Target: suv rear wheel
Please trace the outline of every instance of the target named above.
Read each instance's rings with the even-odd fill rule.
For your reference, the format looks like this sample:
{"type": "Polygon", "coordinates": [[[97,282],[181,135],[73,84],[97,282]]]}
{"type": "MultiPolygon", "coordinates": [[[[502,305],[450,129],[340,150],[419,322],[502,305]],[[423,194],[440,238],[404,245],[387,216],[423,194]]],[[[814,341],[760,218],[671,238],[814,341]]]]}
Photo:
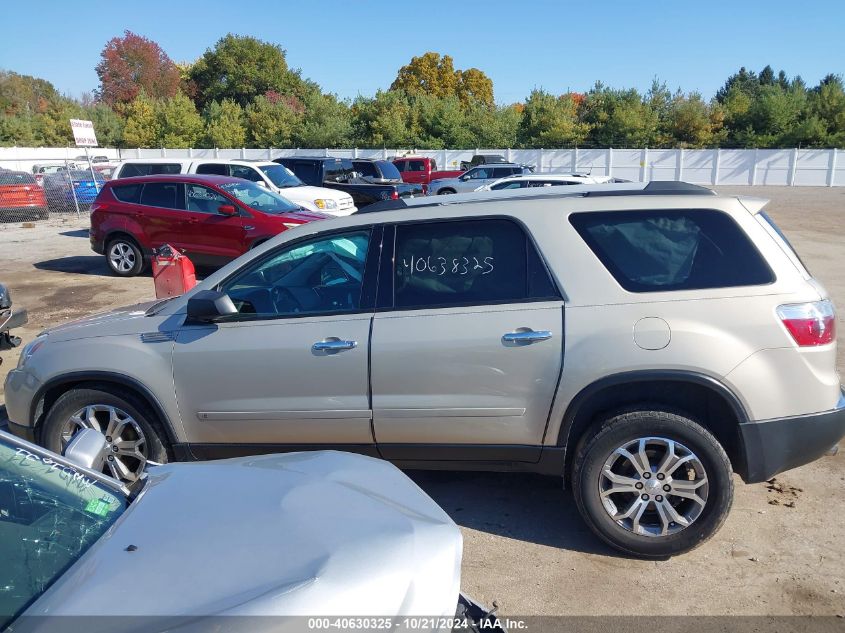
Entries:
{"type": "Polygon", "coordinates": [[[138,275],[142,270],[144,266],[144,259],[139,247],[131,238],[121,236],[111,239],[108,243],[105,250],[106,257],[109,267],[115,275],[126,277],[138,275]]]}
{"type": "Polygon", "coordinates": [[[132,483],[141,475],[148,461],[163,463],[168,461],[166,446],[162,439],[164,435],[157,430],[158,425],[145,403],[130,392],[114,388],[73,388],[62,395],[49,410],[43,425],[42,442],[45,447],[62,455],[67,445],[76,433],[85,428],[92,428],[101,432],[105,437],[105,458],[103,472],[126,483],[132,483]]]}
{"type": "Polygon", "coordinates": [[[733,498],[732,468],[725,451],[712,434],[693,420],[673,412],[641,409],[618,414],[605,419],[593,434],[582,441],[576,455],[573,470],[573,491],[578,508],[589,527],[608,544],[627,553],[646,558],[663,558],[691,550],[715,534],[727,517],[733,498]]]}

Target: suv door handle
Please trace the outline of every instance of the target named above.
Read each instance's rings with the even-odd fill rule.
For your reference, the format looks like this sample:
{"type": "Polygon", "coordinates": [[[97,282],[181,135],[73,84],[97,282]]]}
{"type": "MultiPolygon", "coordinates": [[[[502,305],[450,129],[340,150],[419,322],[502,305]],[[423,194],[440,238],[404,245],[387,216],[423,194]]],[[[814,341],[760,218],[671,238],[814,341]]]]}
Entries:
{"type": "Polygon", "coordinates": [[[351,340],[342,340],[335,337],[329,337],[321,341],[315,342],[312,346],[312,350],[316,352],[333,352],[357,348],[357,341],[351,340]]]}
{"type": "Polygon", "coordinates": [[[552,333],[546,330],[536,331],[529,329],[511,332],[510,332],[503,335],[502,340],[507,343],[528,344],[547,340],[552,338],[552,333]]]}

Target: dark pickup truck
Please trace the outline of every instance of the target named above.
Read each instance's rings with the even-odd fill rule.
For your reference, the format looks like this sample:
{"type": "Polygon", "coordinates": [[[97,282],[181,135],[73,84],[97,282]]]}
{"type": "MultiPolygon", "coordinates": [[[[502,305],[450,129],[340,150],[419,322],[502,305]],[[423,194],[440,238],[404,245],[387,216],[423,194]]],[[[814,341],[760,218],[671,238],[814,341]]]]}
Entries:
{"type": "Polygon", "coordinates": [[[371,204],[385,200],[425,196],[422,185],[401,183],[387,184],[371,182],[359,175],[350,159],[326,157],[305,157],[297,156],[277,158],[274,162],[285,166],[307,185],[327,187],[343,191],[351,195],[355,204],[359,209],[371,204]]]}

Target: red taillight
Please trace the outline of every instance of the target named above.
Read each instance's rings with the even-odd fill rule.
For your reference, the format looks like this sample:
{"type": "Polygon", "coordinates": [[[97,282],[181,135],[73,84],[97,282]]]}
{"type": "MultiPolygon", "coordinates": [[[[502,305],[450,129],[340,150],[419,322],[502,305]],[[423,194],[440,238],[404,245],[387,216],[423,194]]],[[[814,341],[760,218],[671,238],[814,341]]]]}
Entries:
{"type": "Polygon", "coordinates": [[[398,200],[399,198],[399,196],[398,191],[394,190],[393,191],[390,198],[393,200],[398,200]]]}
{"type": "Polygon", "coordinates": [[[814,302],[781,305],[777,309],[777,314],[798,345],[803,347],[824,345],[834,342],[836,335],[836,317],[834,307],[831,301],[825,300],[814,302]]]}

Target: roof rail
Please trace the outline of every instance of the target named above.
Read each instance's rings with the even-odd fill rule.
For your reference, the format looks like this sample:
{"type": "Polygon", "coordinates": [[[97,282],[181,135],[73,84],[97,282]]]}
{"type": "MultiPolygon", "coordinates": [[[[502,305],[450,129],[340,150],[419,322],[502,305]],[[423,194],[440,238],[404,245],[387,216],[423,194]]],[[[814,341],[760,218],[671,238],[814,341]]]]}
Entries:
{"type": "Polygon", "coordinates": [[[685,195],[717,195],[714,191],[706,187],[678,181],[651,181],[647,183],[607,183],[493,191],[478,191],[442,196],[380,201],[358,210],[357,213],[365,213],[405,209],[411,207],[430,207],[484,202],[500,200],[531,200],[582,197],[685,195]]]}

